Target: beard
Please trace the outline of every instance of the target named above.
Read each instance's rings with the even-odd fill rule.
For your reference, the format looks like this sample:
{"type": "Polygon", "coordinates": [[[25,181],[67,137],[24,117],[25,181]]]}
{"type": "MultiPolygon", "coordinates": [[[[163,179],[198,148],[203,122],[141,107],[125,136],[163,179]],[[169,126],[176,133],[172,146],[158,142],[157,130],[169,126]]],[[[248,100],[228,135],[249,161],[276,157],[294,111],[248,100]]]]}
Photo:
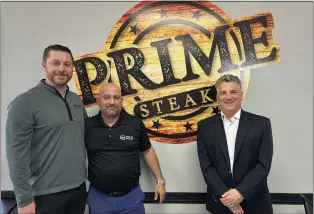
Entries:
{"type": "Polygon", "coordinates": [[[105,107],[103,110],[104,115],[108,117],[114,118],[119,116],[120,111],[119,107],[118,107],[108,106],[110,107],[105,107]]]}
{"type": "Polygon", "coordinates": [[[50,76],[49,81],[50,79],[50,82],[56,86],[57,86],[61,87],[67,85],[67,83],[71,80],[72,76],[65,75],[61,76],[54,75],[50,76]]]}
{"type": "Polygon", "coordinates": [[[54,76],[53,79],[53,81],[56,85],[63,86],[65,85],[70,81],[71,77],[67,76],[54,76]]]}

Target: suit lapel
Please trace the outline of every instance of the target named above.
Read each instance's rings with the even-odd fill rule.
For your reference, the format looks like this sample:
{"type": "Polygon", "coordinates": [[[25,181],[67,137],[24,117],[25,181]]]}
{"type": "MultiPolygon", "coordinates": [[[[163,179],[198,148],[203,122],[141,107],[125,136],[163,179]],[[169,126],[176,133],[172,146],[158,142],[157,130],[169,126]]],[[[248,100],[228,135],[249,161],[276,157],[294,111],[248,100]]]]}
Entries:
{"type": "Polygon", "coordinates": [[[245,138],[250,127],[251,123],[251,116],[246,112],[242,110],[241,114],[238,128],[237,133],[235,144],[234,162],[234,164],[238,156],[245,138]]]}
{"type": "Polygon", "coordinates": [[[222,120],[220,113],[218,116],[217,114],[216,120],[213,122],[215,123],[214,126],[215,133],[221,149],[226,161],[229,168],[230,169],[231,169],[230,164],[230,160],[228,151],[228,147],[226,137],[224,128],[222,120]]]}

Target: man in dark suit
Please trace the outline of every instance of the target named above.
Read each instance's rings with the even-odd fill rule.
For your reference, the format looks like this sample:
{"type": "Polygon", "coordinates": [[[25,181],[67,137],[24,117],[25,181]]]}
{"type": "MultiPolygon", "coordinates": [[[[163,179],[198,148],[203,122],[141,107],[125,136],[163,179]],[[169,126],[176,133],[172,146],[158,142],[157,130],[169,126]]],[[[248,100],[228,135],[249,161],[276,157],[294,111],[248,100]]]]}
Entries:
{"type": "Polygon", "coordinates": [[[267,183],[267,178],[271,167],[273,151],[273,143],[271,125],[270,119],[265,117],[253,114],[245,111],[241,109],[241,103],[243,99],[243,94],[241,84],[239,78],[230,74],[221,77],[216,81],[217,99],[221,113],[203,120],[198,123],[197,147],[199,160],[202,172],[207,186],[206,209],[213,214],[228,214],[232,213],[237,214],[243,213],[254,214],[272,214],[273,210],[269,191],[267,183]]]}

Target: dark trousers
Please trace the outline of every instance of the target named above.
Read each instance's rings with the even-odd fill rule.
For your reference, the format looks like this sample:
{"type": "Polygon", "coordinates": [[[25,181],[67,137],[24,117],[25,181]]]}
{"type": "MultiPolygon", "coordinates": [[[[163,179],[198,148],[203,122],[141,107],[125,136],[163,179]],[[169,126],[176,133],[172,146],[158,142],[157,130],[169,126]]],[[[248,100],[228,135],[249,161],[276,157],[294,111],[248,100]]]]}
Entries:
{"type": "Polygon", "coordinates": [[[145,214],[144,200],[145,196],[144,192],[141,189],[139,185],[134,189],[125,195],[118,197],[113,197],[100,191],[92,186],[90,186],[88,196],[87,203],[89,207],[89,214],[145,214]]]}
{"type": "Polygon", "coordinates": [[[85,181],[83,184],[78,187],[73,189],[47,195],[37,196],[34,197],[36,208],[36,214],[83,214],[85,210],[86,202],[87,195],[85,181]]]}

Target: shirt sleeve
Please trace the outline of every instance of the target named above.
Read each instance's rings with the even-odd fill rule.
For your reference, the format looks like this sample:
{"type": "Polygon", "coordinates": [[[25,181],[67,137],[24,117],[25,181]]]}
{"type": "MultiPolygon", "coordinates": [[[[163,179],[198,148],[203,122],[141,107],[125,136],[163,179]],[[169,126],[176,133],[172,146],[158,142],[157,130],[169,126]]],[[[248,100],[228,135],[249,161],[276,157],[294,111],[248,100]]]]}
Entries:
{"type": "Polygon", "coordinates": [[[12,101],[8,108],[8,112],[7,117],[5,130],[6,132],[6,153],[8,162],[9,170],[9,175],[12,181],[18,207],[23,207],[28,205],[33,202],[32,189],[30,183],[30,179],[31,173],[30,166],[31,142],[32,138],[34,121],[32,113],[27,102],[25,98],[21,99],[19,98],[12,101]]]}
{"type": "Polygon", "coordinates": [[[141,121],[139,126],[140,132],[140,150],[141,152],[145,151],[151,147],[151,143],[148,137],[147,131],[145,126],[143,122],[141,121]]]}

